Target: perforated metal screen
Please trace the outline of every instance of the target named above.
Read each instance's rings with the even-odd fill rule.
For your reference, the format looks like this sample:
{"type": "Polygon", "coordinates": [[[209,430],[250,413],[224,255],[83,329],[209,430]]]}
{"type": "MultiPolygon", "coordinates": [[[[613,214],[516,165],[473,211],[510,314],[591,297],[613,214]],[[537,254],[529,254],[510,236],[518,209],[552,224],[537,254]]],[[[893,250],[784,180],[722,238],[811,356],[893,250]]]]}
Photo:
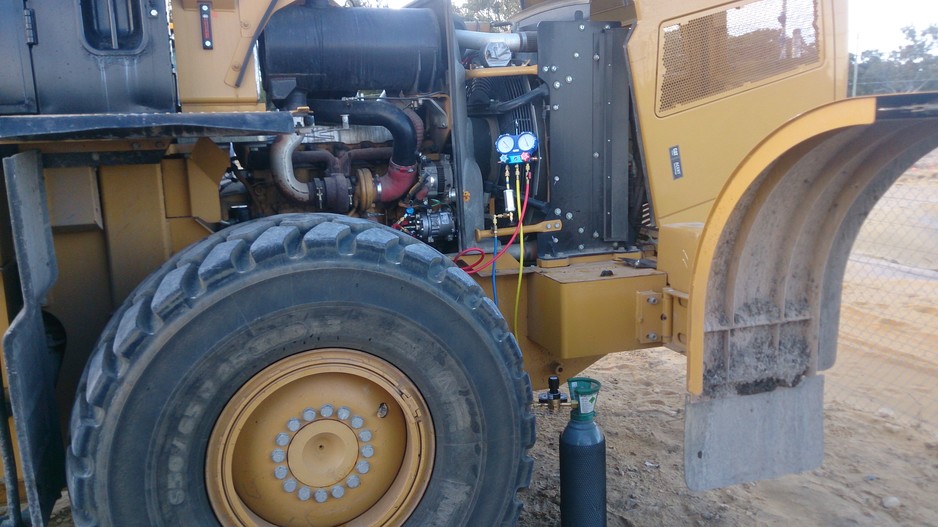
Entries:
{"type": "Polygon", "coordinates": [[[820,62],[818,27],[818,8],[815,0],[760,0],[721,11],[667,25],[662,28],[658,85],[659,115],[674,113],[695,105],[739,91],[770,82],[789,73],[820,62]]]}

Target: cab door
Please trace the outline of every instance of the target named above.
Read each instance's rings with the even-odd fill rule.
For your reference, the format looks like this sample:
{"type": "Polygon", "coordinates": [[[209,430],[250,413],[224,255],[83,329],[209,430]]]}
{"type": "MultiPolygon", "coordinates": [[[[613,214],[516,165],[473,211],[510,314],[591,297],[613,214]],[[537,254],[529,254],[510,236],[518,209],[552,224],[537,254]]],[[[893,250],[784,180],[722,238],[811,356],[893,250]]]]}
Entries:
{"type": "Polygon", "coordinates": [[[6,0],[0,3],[0,47],[3,51],[0,55],[0,71],[4,72],[0,77],[0,114],[12,114],[37,113],[37,106],[30,50],[30,46],[35,43],[36,38],[33,11],[26,10],[22,0],[6,0]]]}

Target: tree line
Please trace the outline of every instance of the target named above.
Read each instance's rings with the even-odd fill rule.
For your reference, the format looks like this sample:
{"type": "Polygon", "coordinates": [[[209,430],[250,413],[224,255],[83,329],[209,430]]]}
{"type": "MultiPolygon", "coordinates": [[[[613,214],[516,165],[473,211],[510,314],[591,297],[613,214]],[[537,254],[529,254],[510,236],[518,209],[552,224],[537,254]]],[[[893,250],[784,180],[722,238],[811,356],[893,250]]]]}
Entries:
{"type": "Polygon", "coordinates": [[[932,25],[920,31],[911,26],[902,29],[906,42],[897,49],[889,52],[882,52],[878,50],[869,50],[856,54],[850,53],[850,77],[848,93],[852,95],[863,95],[938,90],[938,25],[932,25]]]}

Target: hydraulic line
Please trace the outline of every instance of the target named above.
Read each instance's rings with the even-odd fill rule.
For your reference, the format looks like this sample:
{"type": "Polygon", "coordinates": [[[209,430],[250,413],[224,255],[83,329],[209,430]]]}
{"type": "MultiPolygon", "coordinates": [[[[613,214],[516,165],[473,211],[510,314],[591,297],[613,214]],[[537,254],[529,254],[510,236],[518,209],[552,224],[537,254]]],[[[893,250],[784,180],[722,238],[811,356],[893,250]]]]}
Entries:
{"type": "MultiPolygon", "coordinates": [[[[523,214],[518,221],[519,245],[520,252],[519,255],[519,266],[518,270],[516,294],[514,307],[513,322],[514,331],[516,339],[520,339],[518,328],[518,319],[522,281],[524,262],[524,241],[523,214]]],[[[522,210],[520,180],[520,176],[516,173],[515,181],[516,193],[515,193],[518,210],[522,210]]],[[[530,180],[530,165],[525,165],[525,172],[526,180],[530,180]]]]}

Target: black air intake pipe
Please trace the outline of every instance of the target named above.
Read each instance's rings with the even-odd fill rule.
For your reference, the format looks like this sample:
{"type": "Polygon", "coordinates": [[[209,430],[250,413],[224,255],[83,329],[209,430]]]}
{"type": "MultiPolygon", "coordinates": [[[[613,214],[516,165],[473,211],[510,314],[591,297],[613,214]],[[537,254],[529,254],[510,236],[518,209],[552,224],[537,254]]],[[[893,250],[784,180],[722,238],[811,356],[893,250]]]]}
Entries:
{"type": "Polygon", "coordinates": [[[312,112],[317,124],[328,123],[343,124],[343,115],[347,115],[349,124],[358,125],[381,126],[387,129],[393,137],[393,152],[390,161],[400,166],[412,166],[416,164],[417,158],[417,134],[413,123],[403,110],[387,102],[375,101],[309,100],[307,104],[312,112]]]}

